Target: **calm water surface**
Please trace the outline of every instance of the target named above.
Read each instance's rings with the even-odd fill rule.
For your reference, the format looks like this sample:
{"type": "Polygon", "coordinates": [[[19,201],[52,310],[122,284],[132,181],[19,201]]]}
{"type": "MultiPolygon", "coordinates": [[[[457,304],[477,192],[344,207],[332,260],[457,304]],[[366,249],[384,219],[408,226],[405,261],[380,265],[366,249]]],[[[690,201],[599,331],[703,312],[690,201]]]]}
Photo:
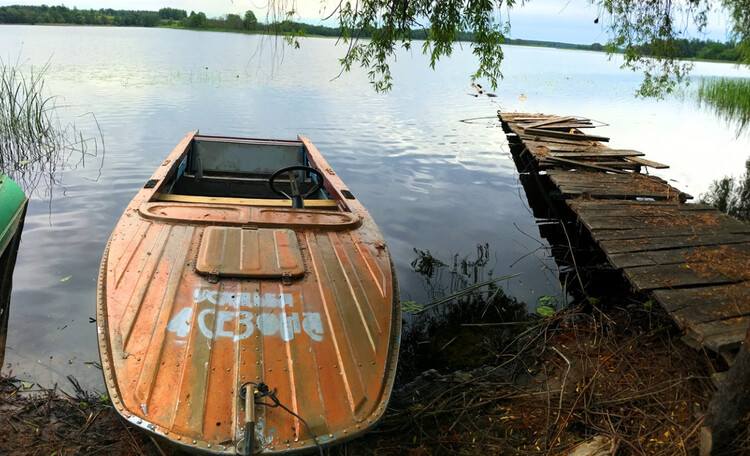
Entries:
{"type": "MultiPolygon", "coordinates": [[[[727,174],[740,174],[750,149],[747,138],[735,139],[734,130],[700,110],[694,102],[675,99],[659,102],[632,98],[640,76],[620,70],[601,53],[514,47],[507,47],[503,79],[497,98],[472,98],[469,76],[476,66],[468,48],[460,49],[430,72],[422,55],[401,52],[393,68],[395,87],[390,94],[375,94],[363,70],[338,76],[341,51],[331,39],[308,39],[298,51],[284,50],[276,41],[256,36],[154,29],[1,26],[0,47],[4,61],[22,61],[27,69],[50,63],[46,81],[50,94],[58,95],[64,121],[73,120],[89,135],[97,135],[97,127],[85,113],[94,112],[104,138],[107,154],[66,170],[50,201],[32,196],[15,273],[5,366],[1,372],[34,379],[43,385],[66,384],[65,376],[74,375],[85,388],[104,389],[99,371],[89,363],[98,360],[93,318],[98,267],[107,239],[128,202],[187,131],[198,129],[205,134],[277,138],[308,136],[371,212],[388,243],[396,263],[404,299],[425,300],[425,291],[410,267],[416,247],[448,262],[454,254],[472,256],[477,243],[490,243],[495,276],[521,272],[505,286],[510,295],[533,305],[541,294],[561,295],[553,261],[547,256],[495,115],[497,109],[587,116],[612,125],[599,131],[612,137],[612,147],[643,150],[651,159],[671,164],[673,169],[661,174],[695,196],[705,191],[712,180],[727,174]]],[[[748,76],[748,72],[726,64],[697,64],[694,75],[748,76]]]]}

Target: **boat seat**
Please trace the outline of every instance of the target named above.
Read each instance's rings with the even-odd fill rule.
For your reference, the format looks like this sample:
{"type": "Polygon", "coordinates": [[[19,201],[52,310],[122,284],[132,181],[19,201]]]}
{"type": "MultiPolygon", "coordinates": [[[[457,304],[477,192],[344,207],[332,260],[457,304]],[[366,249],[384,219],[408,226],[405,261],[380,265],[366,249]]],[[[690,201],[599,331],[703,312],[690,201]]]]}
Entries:
{"type": "MultiPolygon", "coordinates": [[[[159,201],[192,203],[215,204],[243,205],[244,206],[266,206],[288,208],[292,207],[291,200],[285,199],[240,198],[230,197],[220,197],[200,196],[169,194],[155,194],[155,200],[159,201]]],[[[330,199],[307,199],[304,201],[306,209],[339,209],[338,201],[330,199]]]]}

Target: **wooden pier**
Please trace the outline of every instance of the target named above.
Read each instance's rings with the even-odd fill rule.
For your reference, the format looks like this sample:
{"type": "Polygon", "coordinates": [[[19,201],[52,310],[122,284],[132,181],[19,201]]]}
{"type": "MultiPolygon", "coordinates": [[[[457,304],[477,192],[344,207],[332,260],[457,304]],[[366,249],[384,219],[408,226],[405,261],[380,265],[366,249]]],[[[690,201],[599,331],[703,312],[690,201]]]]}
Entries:
{"type": "Polygon", "coordinates": [[[611,149],[604,144],[609,138],[586,133],[597,124],[585,118],[497,112],[510,143],[522,151],[515,158],[520,172],[530,172],[548,176],[557,193],[574,213],[580,225],[588,231],[611,265],[621,271],[636,291],[643,292],[662,305],[685,334],[684,340],[696,348],[704,347],[722,355],[730,361],[750,326],[750,225],[732,218],[706,205],[685,203],[693,198],[658,177],[644,172],[649,168],[664,169],[668,166],[644,158],[642,151],[611,149]]]}

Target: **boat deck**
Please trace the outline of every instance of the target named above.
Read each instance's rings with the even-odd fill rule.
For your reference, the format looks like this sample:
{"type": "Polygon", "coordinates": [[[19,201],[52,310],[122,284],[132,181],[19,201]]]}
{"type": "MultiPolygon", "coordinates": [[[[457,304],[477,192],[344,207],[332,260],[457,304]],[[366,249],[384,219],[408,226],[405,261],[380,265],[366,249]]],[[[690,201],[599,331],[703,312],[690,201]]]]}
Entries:
{"type": "Polygon", "coordinates": [[[686,204],[691,197],[657,176],[642,173],[643,168],[667,169],[667,165],[645,159],[643,152],[612,149],[603,144],[609,138],[583,133],[584,129],[594,127],[594,122],[583,118],[497,112],[510,141],[522,151],[517,158],[519,171],[546,174],[554,185],[556,196],[561,197],[576,216],[580,226],[587,230],[613,267],[619,269],[635,290],[646,294],[664,307],[678,326],[685,331],[685,340],[696,348],[703,347],[723,355],[731,361],[733,352],[743,340],[750,324],[750,226],[703,204],[686,204]]]}

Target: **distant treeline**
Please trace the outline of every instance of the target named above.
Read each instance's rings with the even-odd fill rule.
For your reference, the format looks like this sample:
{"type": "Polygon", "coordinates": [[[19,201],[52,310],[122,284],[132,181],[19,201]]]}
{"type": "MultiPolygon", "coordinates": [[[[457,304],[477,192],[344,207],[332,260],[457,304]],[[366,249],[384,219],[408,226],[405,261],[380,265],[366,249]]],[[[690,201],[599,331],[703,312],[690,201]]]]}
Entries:
{"type": "MultiPolygon", "coordinates": [[[[293,32],[300,35],[327,36],[334,37],[341,36],[341,29],[333,27],[286,21],[267,24],[259,23],[254,13],[248,10],[243,17],[236,14],[228,14],[219,18],[207,18],[204,13],[171,8],[163,8],[156,12],[148,11],[116,10],[112,9],[86,10],[61,6],[34,6],[17,5],[0,7],[0,24],[66,24],[89,25],[132,26],[150,27],[163,26],[183,28],[240,31],[259,33],[276,33],[293,32]]],[[[677,58],[714,60],[735,62],[739,60],[739,52],[734,44],[711,41],[681,39],[675,42],[677,58]]],[[[581,45],[557,42],[516,39],[507,39],[507,44],[599,51],[607,50],[602,44],[581,45]]],[[[412,39],[425,39],[429,37],[430,29],[416,29],[412,31],[412,39]]],[[[459,41],[473,41],[473,34],[469,32],[459,32],[457,36],[459,41]]],[[[363,38],[371,37],[372,31],[363,30],[358,35],[363,38]]],[[[641,50],[648,56],[649,48],[645,45],[641,50]]]]}

